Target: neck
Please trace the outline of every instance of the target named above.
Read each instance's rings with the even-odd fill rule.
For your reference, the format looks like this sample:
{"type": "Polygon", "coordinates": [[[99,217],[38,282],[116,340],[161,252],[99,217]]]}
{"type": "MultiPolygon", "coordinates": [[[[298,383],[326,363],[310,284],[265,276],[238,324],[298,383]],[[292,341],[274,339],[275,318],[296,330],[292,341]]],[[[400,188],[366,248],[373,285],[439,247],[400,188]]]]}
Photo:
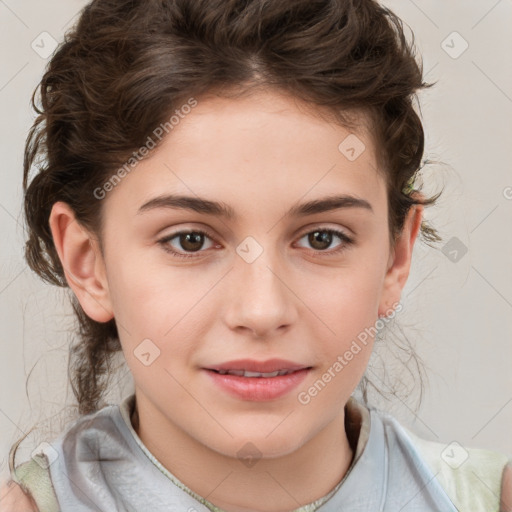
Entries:
{"type": "Polygon", "coordinates": [[[143,410],[131,420],[135,430],[144,444],[166,469],[195,493],[227,512],[248,512],[257,509],[262,512],[274,512],[291,511],[314,501],[328,494],[346,474],[352,461],[354,453],[345,433],[345,409],[310,440],[295,451],[285,456],[274,458],[262,458],[253,465],[246,466],[239,459],[223,455],[207,447],[190,436],[157,411],[138,404],[136,409],[143,410]]]}

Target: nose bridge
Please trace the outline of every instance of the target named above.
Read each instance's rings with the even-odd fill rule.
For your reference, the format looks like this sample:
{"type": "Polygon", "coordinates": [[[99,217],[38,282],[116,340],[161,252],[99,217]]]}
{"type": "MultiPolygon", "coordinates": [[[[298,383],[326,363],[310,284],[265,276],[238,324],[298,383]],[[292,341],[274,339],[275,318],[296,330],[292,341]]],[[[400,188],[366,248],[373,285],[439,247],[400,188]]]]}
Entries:
{"type": "Polygon", "coordinates": [[[289,324],[293,319],[293,305],[292,296],[286,286],[286,276],[282,275],[284,266],[281,261],[278,248],[274,247],[271,242],[271,236],[265,237],[265,246],[254,237],[248,236],[236,248],[237,255],[234,271],[236,282],[232,313],[231,321],[234,326],[243,326],[262,333],[279,327],[284,324],[289,324]]]}
{"type": "MultiPolygon", "coordinates": [[[[238,257],[236,265],[240,273],[240,277],[246,285],[244,288],[251,288],[256,294],[260,288],[262,292],[273,295],[280,292],[282,284],[277,275],[278,269],[282,268],[279,259],[279,252],[277,248],[272,245],[271,236],[266,236],[264,244],[259,242],[252,236],[248,236],[237,246],[236,250],[238,257]]],[[[268,296],[271,301],[272,297],[268,296]]]]}

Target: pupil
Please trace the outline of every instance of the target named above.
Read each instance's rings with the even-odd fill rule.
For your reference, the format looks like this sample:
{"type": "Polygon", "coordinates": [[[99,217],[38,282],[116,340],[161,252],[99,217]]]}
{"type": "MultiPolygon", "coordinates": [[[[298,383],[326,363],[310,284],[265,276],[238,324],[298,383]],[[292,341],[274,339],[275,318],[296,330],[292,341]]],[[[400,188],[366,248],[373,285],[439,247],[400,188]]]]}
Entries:
{"type": "Polygon", "coordinates": [[[199,250],[202,244],[203,235],[199,233],[188,233],[182,236],[182,240],[185,240],[181,244],[184,249],[192,251],[199,250]]]}
{"type": "Polygon", "coordinates": [[[322,250],[328,248],[331,242],[332,237],[331,233],[325,231],[321,232],[317,231],[309,235],[309,241],[313,247],[322,250]],[[317,242],[320,242],[320,247],[316,246],[317,242]]]}

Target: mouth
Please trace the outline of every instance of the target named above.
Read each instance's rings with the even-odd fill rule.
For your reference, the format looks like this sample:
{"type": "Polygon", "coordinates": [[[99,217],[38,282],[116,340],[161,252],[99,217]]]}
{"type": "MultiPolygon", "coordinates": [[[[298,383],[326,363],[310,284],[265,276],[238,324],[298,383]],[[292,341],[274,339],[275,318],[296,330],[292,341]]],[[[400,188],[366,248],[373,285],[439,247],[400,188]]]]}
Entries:
{"type": "Polygon", "coordinates": [[[313,367],[283,359],[279,359],[275,358],[264,361],[245,359],[234,360],[211,366],[205,369],[216,372],[222,375],[232,375],[253,378],[269,378],[286,375],[300,370],[309,369],[313,367]]]}
{"type": "Polygon", "coordinates": [[[267,360],[269,361],[260,362],[253,360],[242,360],[232,361],[207,368],[203,368],[211,378],[218,388],[239,399],[254,401],[266,401],[276,399],[286,395],[303,382],[313,367],[280,359],[267,360]]]}
{"type": "MultiPolygon", "coordinates": [[[[255,378],[271,378],[290,374],[301,370],[294,370],[284,369],[272,372],[254,372],[246,370],[222,370],[208,369],[221,375],[233,375],[242,377],[255,378]]],[[[304,367],[303,369],[311,369],[311,367],[304,367]]]]}

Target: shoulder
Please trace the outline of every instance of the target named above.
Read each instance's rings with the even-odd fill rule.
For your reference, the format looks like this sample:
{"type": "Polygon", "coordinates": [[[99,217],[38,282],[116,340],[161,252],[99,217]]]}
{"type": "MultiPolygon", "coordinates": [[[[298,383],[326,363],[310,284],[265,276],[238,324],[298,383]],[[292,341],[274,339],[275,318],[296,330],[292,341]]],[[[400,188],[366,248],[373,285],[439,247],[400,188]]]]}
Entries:
{"type": "Polygon", "coordinates": [[[11,480],[6,483],[4,481],[0,488],[0,510],[7,512],[39,512],[39,510],[31,497],[23,491],[20,485],[11,480]]]}
{"type": "Polygon", "coordinates": [[[506,466],[503,472],[502,484],[501,489],[501,504],[500,512],[512,512],[512,460],[510,460],[506,466]]]}
{"type": "Polygon", "coordinates": [[[431,472],[446,493],[459,510],[463,510],[503,512],[512,512],[512,458],[502,453],[486,449],[463,446],[456,441],[445,443],[424,439],[401,425],[401,431],[405,432],[418,459],[422,460],[429,468],[431,472]]]}
{"type": "Polygon", "coordinates": [[[30,460],[17,466],[11,470],[11,479],[10,487],[16,486],[6,494],[6,499],[12,500],[8,502],[9,506],[14,499],[18,508],[14,508],[13,511],[24,510],[31,512],[41,510],[48,512],[59,512],[59,506],[57,497],[54,490],[49,469],[50,462],[45,453],[35,454],[30,460]],[[25,502],[28,498],[31,507],[25,502]]]}

